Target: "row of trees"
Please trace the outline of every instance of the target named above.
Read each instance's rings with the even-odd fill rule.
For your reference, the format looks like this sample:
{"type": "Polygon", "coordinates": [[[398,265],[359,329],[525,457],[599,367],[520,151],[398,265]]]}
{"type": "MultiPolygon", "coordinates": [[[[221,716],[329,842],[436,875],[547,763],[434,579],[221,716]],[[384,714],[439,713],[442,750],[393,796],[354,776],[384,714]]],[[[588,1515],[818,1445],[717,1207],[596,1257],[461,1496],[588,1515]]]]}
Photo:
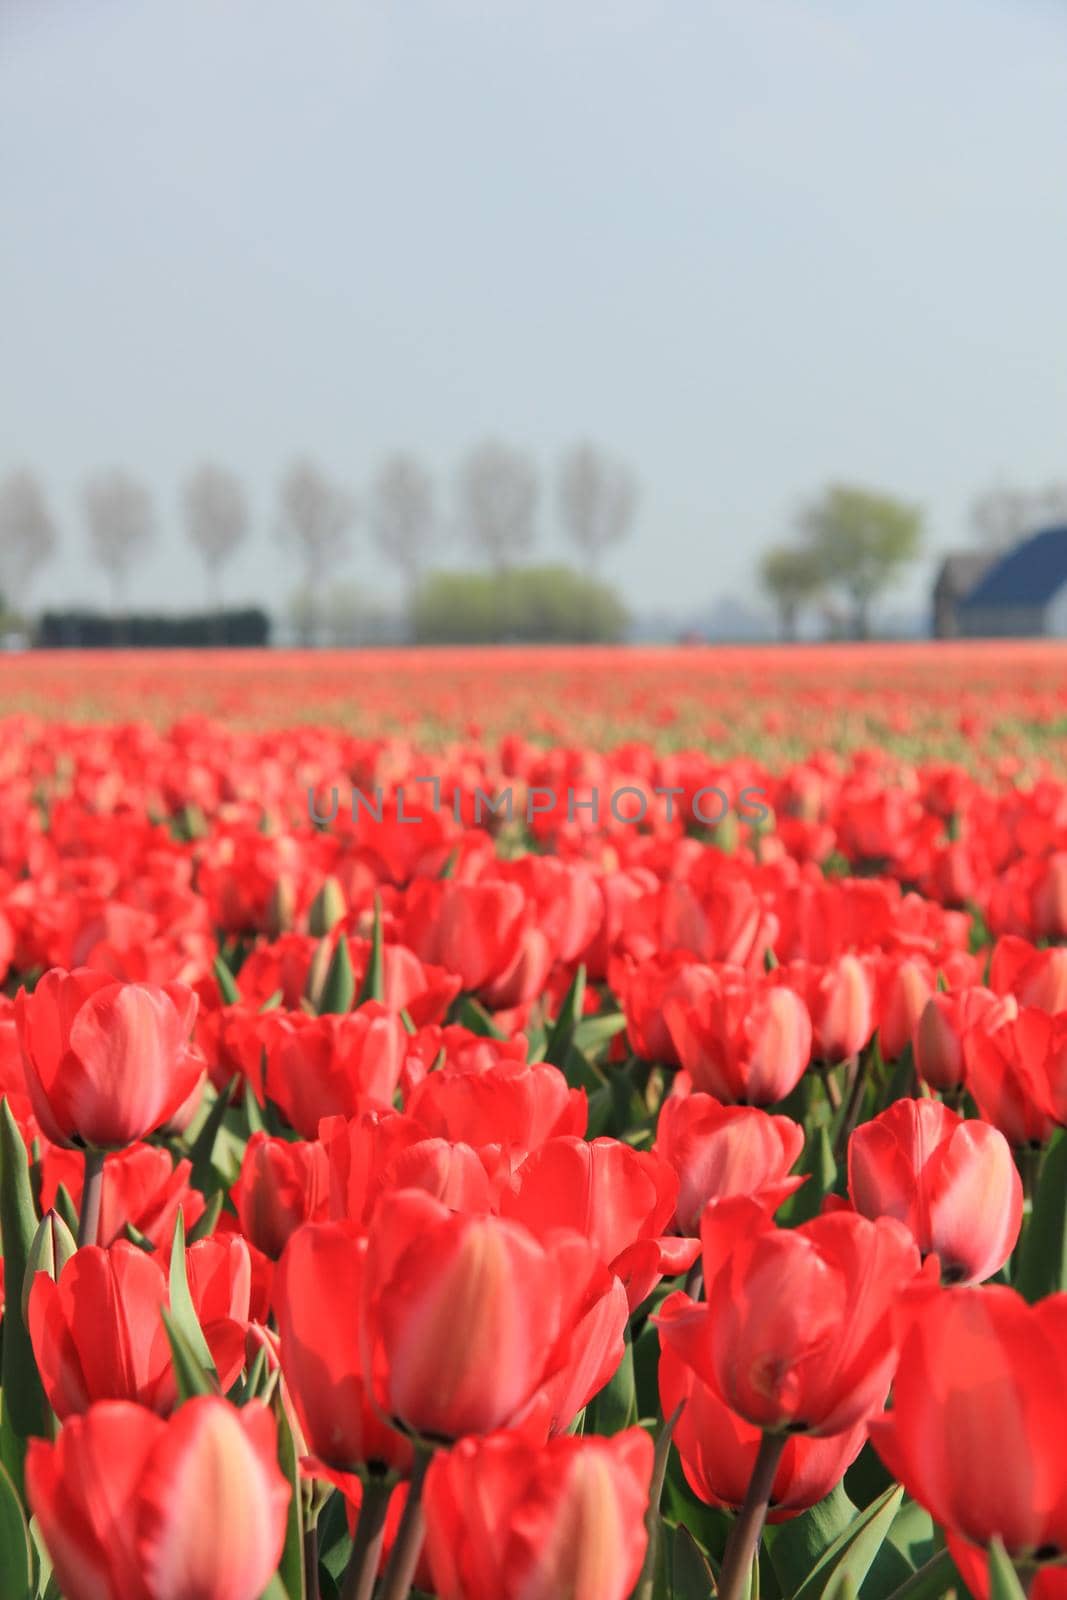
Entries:
{"type": "MultiPolygon", "coordinates": [[[[921,551],[923,520],[920,507],[876,490],[848,484],[833,484],[817,499],[803,506],[796,519],[795,539],[766,550],[759,566],[762,586],[777,608],[782,636],[793,639],[802,610],[815,605],[831,606],[837,593],[848,598],[852,633],[861,638],[868,634],[871,605],[921,551]]],[[[1054,482],[1033,490],[998,484],[978,494],[970,504],[969,521],[974,546],[994,552],[1005,551],[1027,535],[1043,527],[1067,522],[1067,483],[1054,482]]]]}
{"type": "MultiPolygon", "coordinates": [[[[455,478],[449,508],[442,507],[433,477],[416,455],[400,451],[384,461],[361,499],[310,458],[294,461],[280,482],[273,522],[278,543],[296,559],[312,611],[321,607],[327,588],[350,553],[353,534],[362,521],[378,551],[400,576],[410,610],[429,561],[446,541],[459,536],[497,576],[508,572],[536,547],[543,485],[535,462],[524,452],[498,440],[486,440],[463,459],[455,478]]],[[[558,463],[554,487],[559,523],[588,573],[595,574],[606,551],[629,534],[638,502],[638,483],[628,467],[591,443],[576,444],[558,463]]],[[[152,496],[144,484],[124,470],[114,469],[96,475],[83,486],[82,507],[92,557],[107,578],[115,612],[123,608],[129,577],[152,553],[158,522],[152,496]]],[[[224,574],[253,529],[250,502],[239,477],[222,465],[207,462],[193,471],[180,488],[182,531],[204,567],[212,607],[220,605],[224,574]]],[[[60,546],[58,526],[38,477],[23,469],[0,481],[0,587],[16,607],[24,606],[32,582],[60,546]]]]}

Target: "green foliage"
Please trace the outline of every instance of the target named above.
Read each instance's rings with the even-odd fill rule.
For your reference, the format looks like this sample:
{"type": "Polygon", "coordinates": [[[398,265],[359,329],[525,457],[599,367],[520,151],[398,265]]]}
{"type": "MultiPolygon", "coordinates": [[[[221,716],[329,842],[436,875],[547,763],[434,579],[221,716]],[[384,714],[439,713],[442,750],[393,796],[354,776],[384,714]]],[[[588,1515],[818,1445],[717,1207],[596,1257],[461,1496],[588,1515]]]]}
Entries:
{"type": "Polygon", "coordinates": [[[809,552],[826,584],[842,588],[852,601],[854,629],[861,636],[867,635],[869,604],[920,551],[923,527],[921,508],[884,493],[854,485],[832,484],[801,515],[800,524],[809,552]]]}
{"type": "Polygon", "coordinates": [[[797,613],[802,606],[815,598],[824,585],[825,574],[816,550],[804,545],[778,545],[766,551],[760,563],[760,582],[778,609],[782,637],[792,638],[795,633],[797,613]]]}
{"type": "Polygon", "coordinates": [[[562,565],[511,570],[494,574],[439,572],[428,575],[415,593],[412,624],[414,640],[421,644],[536,643],[614,642],[624,638],[629,621],[624,606],[611,587],[562,565]]]}

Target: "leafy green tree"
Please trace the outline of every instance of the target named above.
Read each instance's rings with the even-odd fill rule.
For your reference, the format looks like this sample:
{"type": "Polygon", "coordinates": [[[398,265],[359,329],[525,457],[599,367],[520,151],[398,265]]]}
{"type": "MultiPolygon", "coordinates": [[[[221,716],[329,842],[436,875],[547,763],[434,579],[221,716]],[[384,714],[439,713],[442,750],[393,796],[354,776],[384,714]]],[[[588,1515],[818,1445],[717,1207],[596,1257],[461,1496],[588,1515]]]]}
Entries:
{"type": "Polygon", "coordinates": [[[777,608],[781,636],[788,640],[795,639],[798,614],[803,606],[815,599],[823,586],[823,572],[815,552],[807,545],[778,545],[765,552],[760,565],[760,581],[777,608]]]}
{"type": "Polygon", "coordinates": [[[923,521],[921,508],[879,491],[848,484],[832,484],[800,514],[800,528],[826,584],[843,590],[851,603],[854,634],[862,639],[868,636],[871,603],[918,554],[922,544],[923,521]]]}

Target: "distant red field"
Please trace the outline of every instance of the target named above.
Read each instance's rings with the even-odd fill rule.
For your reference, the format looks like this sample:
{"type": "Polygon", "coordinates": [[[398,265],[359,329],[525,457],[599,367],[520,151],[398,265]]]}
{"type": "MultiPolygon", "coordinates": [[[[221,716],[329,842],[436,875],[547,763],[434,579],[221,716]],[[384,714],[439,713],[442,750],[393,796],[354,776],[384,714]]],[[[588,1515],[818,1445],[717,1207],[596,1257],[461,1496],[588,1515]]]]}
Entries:
{"type": "Polygon", "coordinates": [[[1067,649],[1058,640],[777,647],[400,649],[338,652],[99,652],[36,653],[0,660],[0,710],[71,721],[145,719],[161,725],[193,713],[249,728],[323,722],[363,736],[406,736],[427,747],[458,737],[496,739],[511,731],[552,743],[610,747],[629,740],[649,740],[661,749],[713,745],[726,756],[744,753],[786,759],[822,745],[851,749],[873,743],[912,759],[919,755],[980,765],[991,760],[1042,757],[1059,766],[1067,749],[1067,649]]]}

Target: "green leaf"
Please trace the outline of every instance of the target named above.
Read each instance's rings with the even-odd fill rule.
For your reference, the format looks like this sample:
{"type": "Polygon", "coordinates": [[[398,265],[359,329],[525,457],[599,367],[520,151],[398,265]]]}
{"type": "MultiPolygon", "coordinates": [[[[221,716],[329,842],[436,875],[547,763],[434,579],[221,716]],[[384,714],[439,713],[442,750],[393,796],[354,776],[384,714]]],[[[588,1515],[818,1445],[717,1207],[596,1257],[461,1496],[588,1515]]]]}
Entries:
{"type": "Polygon", "coordinates": [[[284,1407],[279,1401],[274,1408],[278,1431],[279,1465],[291,1488],[285,1540],[278,1574],[289,1600],[304,1600],[305,1592],[301,1479],[297,1450],[284,1407]]]}
{"type": "Polygon", "coordinates": [[[456,1020],[472,1032],[481,1036],[504,1041],[508,1037],[493,1021],[491,1016],[478,1001],[469,996],[462,996],[455,1006],[456,1020]]]}
{"type": "Polygon", "coordinates": [[[216,1190],[208,1201],[204,1211],[190,1231],[188,1241],[192,1244],[209,1237],[213,1234],[223,1208],[225,1197],[223,1190],[216,1190]]]}
{"type": "Polygon", "coordinates": [[[277,989],[267,998],[259,1008],[259,1016],[280,1008],[284,999],[284,993],[282,989],[277,989]]]}
{"type": "Polygon", "coordinates": [[[215,955],[213,962],[213,971],[224,1005],[235,1005],[241,1003],[241,996],[232,972],[220,953],[215,955]]]}
{"type": "MultiPolygon", "coordinates": [[[[356,1001],[357,1007],[369,1000],[383,1003],[385,996],[385,991],[380,897],[375,895],[374,914],[367,964],[356,1001]]],[[[330,983],[327,977],[327,988],[330,983]]],[[[347,942],[342,938],[341,943],[347,942]]]]}
{"type": "Polygon", "coordinates": [[[171,1350],[180,1403],[199,1395],[213,1395],[218,1393],[217,1387],[210,1382],[204,1369],[184,1333],[165,1308],[161,1313],[171,1350]]]}
{"type": "Polygon", "coordinates": [[[830,1131],[825,1124],[821,1124],[810,1134],[800,1165],[800,1171],[807,1176],[807,1181],[789,1197],[781,1211],[782,1222],[791,1227],[810,1220],[819,1214],[824,1198],[833,1191],[838,1173],[830,1131]]]}
{"type": "Polygon", "coordinates": [[[257,1132],[267,1133],[268,1129],[263,1110],[258,1101],[250,1082],[246,1079],[243,1105],[250,1136],[257,1132]]]}
{"type": "Polygon", "coordinates": [[[938,1600],[959,1583],[955,1566],[947,1548],[942,1548],[912,1574],[893,1591],[887,1600],[938,1600]]]}
{"type": "Polygon", "coordinates": [[[218,1093],[199,1131],[189,1152],[192,1169],[190,1180],[193,1186],[206,1193],[212,1186],[212,1164],[217,1138],[241,1075],[235,1074],[220,1094],[218,1093]]]}
{"type": "Polygon", "coordinates": [[[866,1509],[859,1513],[834,1541],[815,1565],[806,1581],[795,1591],[793,1600],[816,1600],[825,1593],[830,1583],[839,1584],[847,1577],[858,1590],[889,1532],[903,1498],[904,1490],[900,1485],[893,1485],[866,1509]]]}
{"type": "Polygon", "coordinates": [[[1025,1591],[1021,1583],[1000,1539],[995,1537],[990,1546],[988,1559],[990,1600],[1025,1600],[1025,1591]]]}
{"type": "Polygon", "coordinates": [[[685,1526],[672,1527],[664,1523],[661,1527],[659,1557],[653,1594],[655,1600],[708,1600],[714,1592],[715,1578],[709,1561],[685,1526]]]}
{"type": "Polygon", "coordinates": [[[1047,1295],[1067,1288],[1067,1131],[1059,1129],[1052,1139],[1039,1176],[1033,1208],[1018,1254],[1018,1267],[1013,1276],[1013,1285],[1031,1304],[1047,1295]]]}
{"type": "Polygon", "coordinates": [[[798,1517],[765,1528],[764,1539],[772,1566],[784,1594],[792,1595],[806,1579],[816,1564],[848,1528],[859,1512],[840,1482],[829,1495],[798,1517]]]}
{"type": "Polygon", "coordinates": [[[409,1036],[415,1035],[418,1031],[407,1009],[408,1008],[401,1008],[399,1014],[401,1022],[409,1036]]]}
{"type": "Polygon", "coordinates": [[[351,1009],[355,995],[355,981],[347,938],[341,937],[337,942],[329,966],[318,1006],[318,1013],[340,1015],[348,1013],[351,1009]]]}
{"type": "Polygon", "coordinates": [[[586,971],[584,965],[579,964],[555,1021],[548,1033],[544,1058],[549,1063],[562,1068],[572,1043],[577,1026],[582,1017],[586,984],[586,971]]]}
{"type": "Polygon", "coordinates": [[[60,1215],[70,1231],[76,1239],[79,1226],[78,1212],[69,1191],[64,1183],[59,1183],[53,1203],[53,1209],[60,1215]]]}
{"type": "Polygon", "coordinates": [[[28,1157],[16,1123],[5,1096],[0,1107],[0,1237],[2,1241],[8,1309],[3,1325],[2,1362],[0,1369],[4,1401],[4,1413],[14,1435],[21,1440],[31,1435],[47,1436],[49,1416],[27,1329],[19,1312],[19,1298],[39,1220],[33,1202],[28,1157]]]}
{"type": "Polygon", "coordinates": [[[626,1331],[623,1357],[614,1375],[589,1403],[586,1409],[585,1432],[606,1435],[619,1433],[636,1422],[637,1412],[632,1341],[629,1326],[626,1331]]]}
{"type": "Polygon", "coordinates": [[[176,1220],[170,1260],[169,1283],[170,1318],[188,1345],[190,1351],[209,1379],[214,1380],[217,1389],[217,1373],[213,1359],[199,1322],[188,1285],[184,1222],[183,1212],[179,1210],[176,1220]]]}
{"type": "Polygon", "coordinates": [[[626,1028],[626,1018],[622,1012],[606,1012],[593,1014],[582,1018],[575,1027],[573,1041],[575,1047],[582,1055],[592,1055],[598,1052],[626,1028]]]}
{"type": "Polygon", "coordinates": [[[6,1470],[0,1465],[0,1591],[7,1600],[20,1600],[33,1595],[33,1551],[26,1521],[15,1485],[6,1470]]]}

